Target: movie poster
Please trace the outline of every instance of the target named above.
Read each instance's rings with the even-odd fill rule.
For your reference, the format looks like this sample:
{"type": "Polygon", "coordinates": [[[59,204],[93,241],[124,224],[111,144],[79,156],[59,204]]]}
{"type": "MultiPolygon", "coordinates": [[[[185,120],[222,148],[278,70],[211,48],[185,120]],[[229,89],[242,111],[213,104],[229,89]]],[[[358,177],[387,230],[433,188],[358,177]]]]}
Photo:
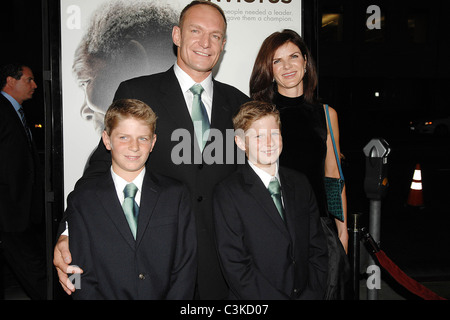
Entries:
{"type": "MultiPolygon", "coordinates": [[[[173,25],[177,24],[179,13],[192,0],[61,0],[61,60],[63,116],[64,188],[65,199],[73,189],[76,182],[82,175],[90,154],[94,151],[100,140],[104,115],[120,82],[133,77],[165,71],[174,64],[176,60],[171,35],[173,25]]],[[[221,59],[213,71],[213,75],[217,80],[234,86],[248,95],[248,83],[256,55],[263,40],[272,33],[287,28],[293,29],[301,34],[301,0],[210,0],[222,7],[226,15],[228,24],[226,45],[221,59]]]]}

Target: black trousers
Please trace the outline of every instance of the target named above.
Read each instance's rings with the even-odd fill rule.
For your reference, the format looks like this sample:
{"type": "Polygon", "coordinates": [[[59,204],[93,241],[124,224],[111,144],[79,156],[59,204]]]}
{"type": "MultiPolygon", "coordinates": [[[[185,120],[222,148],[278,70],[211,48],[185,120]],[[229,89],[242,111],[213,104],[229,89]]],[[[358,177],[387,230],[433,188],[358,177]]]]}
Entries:
{"type": "Polygon", "coordinates": [[[27,295],[33,300],[43,300],[47,299],[47,285],[46,262],[45,237],[44,228],[33,227],[23,232],[1,232],[2,249],[1,252],[6,262],[16,277],[19,283],[27,295]]]}

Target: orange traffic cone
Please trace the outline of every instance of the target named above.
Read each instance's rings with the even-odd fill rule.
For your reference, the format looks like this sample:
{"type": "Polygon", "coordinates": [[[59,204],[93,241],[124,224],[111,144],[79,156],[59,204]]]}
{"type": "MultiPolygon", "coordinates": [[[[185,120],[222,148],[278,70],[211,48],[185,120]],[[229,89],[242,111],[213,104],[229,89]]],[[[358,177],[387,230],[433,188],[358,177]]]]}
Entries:
{"type": "Polygon", "coordinates": [[[425,204],[423,202],[422,185],[422,181],[420,164],[417,164],[415,169],[414,172],[407,203],[408,205],[417,207],[421,207],[425,204]]]}

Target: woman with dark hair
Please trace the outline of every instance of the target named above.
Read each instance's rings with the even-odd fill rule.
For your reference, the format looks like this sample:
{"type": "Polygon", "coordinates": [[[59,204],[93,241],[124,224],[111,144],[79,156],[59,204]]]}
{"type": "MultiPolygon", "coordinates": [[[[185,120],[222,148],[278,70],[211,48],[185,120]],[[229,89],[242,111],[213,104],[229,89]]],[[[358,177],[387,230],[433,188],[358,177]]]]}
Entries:
{"type": "MultiPolygon", "coordinates": [[[[250,94],[252,99],[275,103],[280,112],[284,144],[284,150],[280,157],[280,164],[304,173],[308,178],[314,190],[323,223],[329,225],[338,236],[340,241],[336,241],[337,245],[329,248],[330,264],[348,273],[348,261],[345,256],[348,247],[347,208],[345,186],[341,192],[344,218],[343,222],[331,216],[328,209],[324,177],[339,178],[340,176],[326,115],[325,105],[318,103],[315,97],[315,91],[317,84],[317,74],[313,59],[304,41],[296,32],[287,29],[280,32],[275,32],[265,39],[256,58],[250,80],[250,94]]],[[[337,299],[344,298],[344,284],[346,276],[341,271],[333,274],[334,279],[329,280],[330,291],[328,295],[328,299],[337,299]]],[[[337,154],[340,155],[338,122],[337,113],[333,108],[329,108],[329,117],[336,144],[337,154]]]]}

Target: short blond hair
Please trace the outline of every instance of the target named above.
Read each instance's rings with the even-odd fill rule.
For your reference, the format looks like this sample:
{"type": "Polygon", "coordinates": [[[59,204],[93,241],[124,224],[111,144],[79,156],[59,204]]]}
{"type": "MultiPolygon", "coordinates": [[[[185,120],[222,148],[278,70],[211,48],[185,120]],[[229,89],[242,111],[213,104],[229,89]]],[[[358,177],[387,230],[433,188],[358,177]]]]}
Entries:
{"type": "Polygon", "coordinates": [[[113,102],[106,112],[104,121],[106,134],[110,135],[113,129],[118,126],[119,121],[126,119],[131,118],[142,120],[147,123],[147,124],[154,135],[156,128],[156,123],[157,117],[153,110],[149,106],[143,102],[139,100],[135,99],[121,99],[113,102]]]}
{"type": "Polygon", "coordinates": [[[274,116],[278,124],[281,131],[281,125],[280,114],[278,110],[275,105],[267,102],[259,101],[249,101],[241,106],[237,114],[233,118],[233,125],[235,131],[241,130],[245,132],[249,129],[254,122],[266,116],[274,116]]]}

